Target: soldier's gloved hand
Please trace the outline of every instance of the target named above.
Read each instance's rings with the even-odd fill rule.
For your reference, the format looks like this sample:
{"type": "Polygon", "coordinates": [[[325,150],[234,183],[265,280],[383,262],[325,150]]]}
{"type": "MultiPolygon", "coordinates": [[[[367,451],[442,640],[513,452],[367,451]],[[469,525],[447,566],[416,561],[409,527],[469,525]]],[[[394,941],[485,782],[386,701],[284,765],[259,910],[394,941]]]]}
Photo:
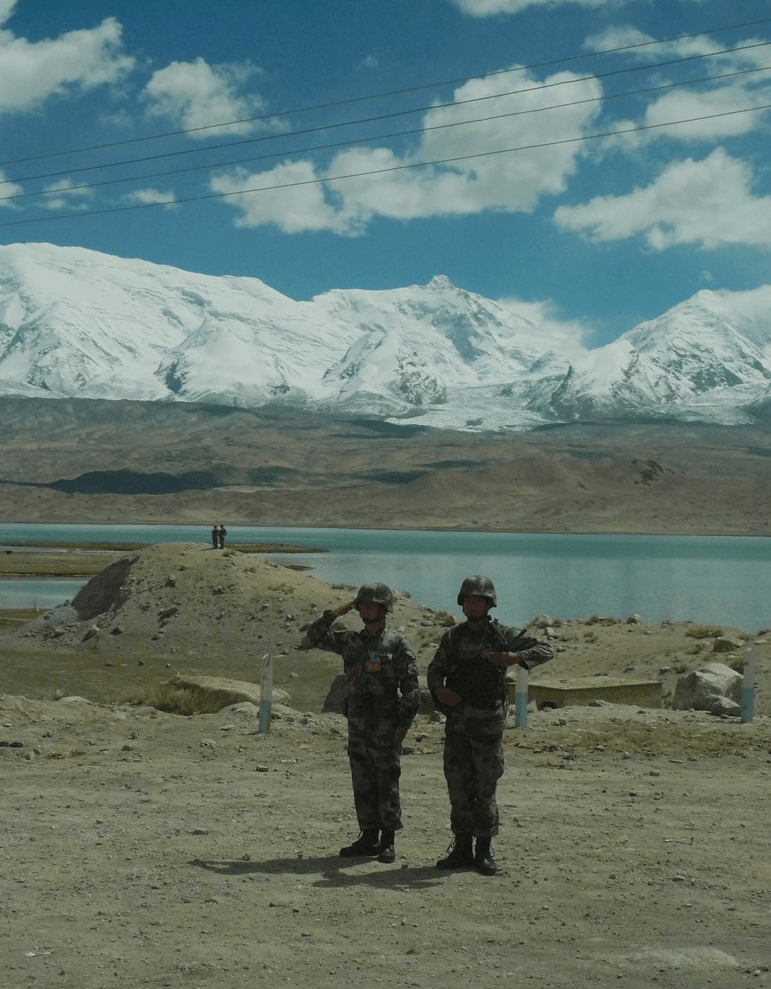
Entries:
{"type": "Polygon", "coordinates": [[[495,652],[488,654],[488,660],[495,665],[505,667],[520,665],[520,661],[518,656],[514,654],[503,652],[495,652]]]}
{"type": "Polygon", "coordinates": [[[447,706],[452,707],[456,706],[461,701],[461,697],[451,689],[444,686],[439,686],[436,690],[436,696],[439,702],[447,706]]]}
{"type": "Polygon", "coordinates": [[[407,729],[397,727],[395,730],[395,744],[398,748],[403,742],[407,734],[407,729]]]}

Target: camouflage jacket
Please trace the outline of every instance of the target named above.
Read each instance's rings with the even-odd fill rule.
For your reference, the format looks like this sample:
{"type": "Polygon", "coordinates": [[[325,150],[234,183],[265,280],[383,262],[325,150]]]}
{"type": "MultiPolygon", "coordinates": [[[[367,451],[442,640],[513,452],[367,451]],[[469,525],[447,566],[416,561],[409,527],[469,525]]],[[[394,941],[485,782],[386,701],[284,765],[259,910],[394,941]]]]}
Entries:
{"type": "Polygon", "coordinates": [[[511,652],[519,657],[520,665],[528,670],[551,659],[554,653],[551,645],[529,636],[522,635],[515,629],[507,627],[489,619],[478,629],[473,629],[466,621],[449,629],[443,636],[438,649],[428,669],[427,683],[435,704],[443,713],[448,713],[447,707],[439,702],[436,696],[437,687],[445,685],[461,697],[461,704],[481,709],[496,708],[506,704],[505,679],[507,668],[494,665],[487,657],[490,652],[511,652]]]}
{"type": "Polygon", "coordinates": [[[419,708],[420,694],[417,666],[411,646],[404,637],[385,628],[377,636],[371,636],[363,629],[357,631],[331,629],[336,617],[327,611],[310,625],[301,645],[302,649],[318,648],[336,653],[342,657],[348,684],[347,718],[351,725],[375,735],[391,736],[396,728],[409,728],[419,708]]]}

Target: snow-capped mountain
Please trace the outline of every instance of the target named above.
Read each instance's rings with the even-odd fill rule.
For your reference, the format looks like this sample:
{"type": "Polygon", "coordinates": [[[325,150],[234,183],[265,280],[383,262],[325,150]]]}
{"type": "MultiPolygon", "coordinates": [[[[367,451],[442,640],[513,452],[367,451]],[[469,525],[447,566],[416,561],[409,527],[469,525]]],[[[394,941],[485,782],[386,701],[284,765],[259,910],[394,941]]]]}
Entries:
{"type": "Polygon", "coordinates": [[[565,409],[567,413],[633,415],[640,413],[734,422],[744,415],[744,407],[771,384],[771,287],[736,296],[755,295],[758,316],[765,313],[767,330],[765,341],[758,322],[752,323],[752,339],[745,324],[743,333],[737,327],[744,322],[736,312],[731,312],[731,294],[703,291],[655,320],[643,323],[605,347],[589,353],[578,360],[553,404],[555,410],[565,409]]]}
{"type": "Polygon", "coordinates": [[[304,302],[292,301],[255,278],[209,276],[80,249],[30,244],[0,247],[0,395],[203,402],[250,407],[279,404],[411,419],[442,428],[526,428],[545,423],[604,418],[662,418],[732,423],[748,422],[771,407],[771,285],[741,293],[703,291],[653,321],[642,323],[607,346],[591,350],[521,316],[511,304],[491,301],[455,287],[441,275],[427,284],[387,291],[337,290],[304,302]]]}

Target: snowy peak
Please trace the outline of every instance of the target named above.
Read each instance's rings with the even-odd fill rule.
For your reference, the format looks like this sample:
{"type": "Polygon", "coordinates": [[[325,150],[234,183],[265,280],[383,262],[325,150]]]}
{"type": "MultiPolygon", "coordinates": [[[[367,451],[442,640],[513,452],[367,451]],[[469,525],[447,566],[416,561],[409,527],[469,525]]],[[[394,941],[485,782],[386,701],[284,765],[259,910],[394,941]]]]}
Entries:
{"type": "Polygon", "coordinates": [[[546,323],[524,317],[513,303],[490,300],[454,286],[445,275],[436,275],[428,284],[381,291],[333,290],[304,303],[288,299],[256,278],[208,276],[80,249],[28,244],[0,247],[0,393],[42,396],[202,402],[250,407],[279,404],[411,419],[447,429],[527,428],[543,423],[595,418],[662,417],[735,423],[749,420],[771,406],[771,285],[740,293],[703,291],[653,321],[642,323],[605,347],[586,351],[577,340],[570,344],[546,323]]]}
{"type": "Polygon", "coordinates": [[[370,334],[399,339],[391,347],[409,365],[426,363],[430,366],[438,363],[459,380],[470,380],[476,376],[500,380],[502,359],[512,372],[518,373],[538,358],[550,341],[527,320],[500,304],[455,287],[445,275],[433,277],[428,285],[375,292],[357,290],[333,291],[315,298],[313,303],[326,311],[330,319],[352,321],[363,337],[370,334]]]}

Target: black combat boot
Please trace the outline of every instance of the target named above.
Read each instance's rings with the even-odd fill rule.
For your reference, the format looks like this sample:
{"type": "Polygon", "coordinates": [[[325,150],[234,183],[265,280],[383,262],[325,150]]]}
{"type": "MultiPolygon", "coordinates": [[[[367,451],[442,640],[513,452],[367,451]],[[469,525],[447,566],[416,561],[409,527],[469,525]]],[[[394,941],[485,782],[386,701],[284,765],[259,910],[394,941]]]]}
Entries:
{"type": "Polygon", "coordinates": [[[457,834],[448,851],[448,855],[436,863],[436,867],[440,869],[454,869],[468,867],[474,865],[474,859],[471,834],[457,834]]]}
{"type": "Polygon", "coordinates": [[[380,838],[378,862],[389,864],[395,862],[395,834],[393,830],[383,830],[380,838]]]}
{"type": "Polygon", "coordinates": [[[361,833],[358,839],[348,846],[341,848],[339,854],[342,857],[374,856],[379,854],[380,846],[377,828],[366,828],[361,833]]]}
{"type": "Polygon", "coordinates": [[[497,867],[491,849],[491,837],[478,837],[476,841],[476,852],[474,858],[474,865],[481,874],[488,876],[496,875],[497,867]]]}

